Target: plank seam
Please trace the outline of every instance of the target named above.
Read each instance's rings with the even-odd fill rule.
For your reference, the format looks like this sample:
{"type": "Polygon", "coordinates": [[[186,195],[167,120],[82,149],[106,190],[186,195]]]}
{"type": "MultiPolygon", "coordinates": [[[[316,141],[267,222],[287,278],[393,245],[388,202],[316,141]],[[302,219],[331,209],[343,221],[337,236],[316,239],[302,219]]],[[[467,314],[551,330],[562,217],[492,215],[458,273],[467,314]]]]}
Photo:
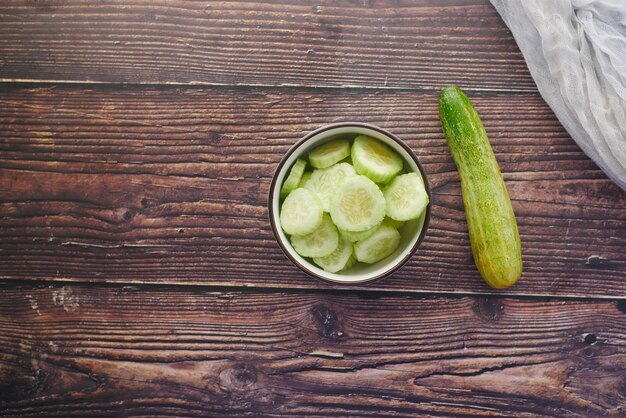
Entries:
{"type": "MultiPolygon", "coordinates": [[[[113,88],[126,88],[130,87],[141,88],[149,87],[203,89],[217,88],[232,89],[241,89],[245,90],[259,88],[265,89],[298,90],[352,90],[356,91],[363,90],[374,90],[408,92],[438,92],[442,88],[433,86],[413,87],[391,86],[380,85],[379,86],[350,84],[334,85],[307,85],[286,83],[276,84],[252,83],[238,83],[234,84],[228,83],[190,82],[109,82],[86,80],[74,80],[50,79],[46,80],[32,79],[0,78],[0,89],[4,86],[18,85],[44,87],[59,85],[86,86],[99,86],[113,88]]],[[[498,93],[519,94],[538,93],[538,89],[520,89],[469,87],[464,87],[464,91],[480,93],[498,93]]]]}
{"type": "Polygon", "coordinates": [[[162,291],[166,289],[179,292],[193,291],[230,293],[285,294],[324,294],[336,296],[348,296],[352,295],[368,299],[375,299],[387,297],[392,297],[416,300],[425,299],[453,299],[486,297],[500,299],[529,300],[533,301],[550,302],[562,301],[600,303],[614,302],[618,303],[626,301],[626,297],[612,296],[551,295],[514,293],[458,292],[382,289],[357,289],[329,287],[328,289],[299,287],[266,287],[260,286],[173,282],[164,283],[145,281],[140,283],[131,281],[125,282],[93,282],[69,279],[38,280],[12,279],[8,280],[4,279],[0,283],[0,287],[25,287],[32,288],[74,286],[83,286],[95,288],[105,288],[130,289],[146,291],[162,291]]]}

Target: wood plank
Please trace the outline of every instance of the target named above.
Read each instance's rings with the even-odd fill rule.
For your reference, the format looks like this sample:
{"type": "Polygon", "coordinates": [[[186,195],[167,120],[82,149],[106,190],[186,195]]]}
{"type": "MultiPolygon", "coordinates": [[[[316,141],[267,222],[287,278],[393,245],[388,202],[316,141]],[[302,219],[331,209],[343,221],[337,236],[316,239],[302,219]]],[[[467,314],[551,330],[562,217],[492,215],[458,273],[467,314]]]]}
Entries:
{"type": "Polygon", "coordinates": [[[626,317],[624,305],[613,302],[537,301],[490,298],[451,298],[363,297],[353,294],[276,293],[191,291],[184,287],[158,288],[58,286],[15,288],[5,283],[0,305],[0,409],[2,416],[69,415],[98,414],[104,415],[251,416],[411,416],[419,415],[510,416],[623,416],[626,399],[626,317]]]}
{"type": "Polygon", "coordinates": [[[8,0],[0,3],[0,80],[46,80],[99,82],[288,85],[317,86],[372,86],[394,88],[437,88],[454,83],[467,88],[535,90],[535,86],[520,52],[507,28],[488,0],[347,1],[301,1],[285,0],[278,2],[236,1],[210,2],[175,0],[125,0],[92,2],[83,0],[43,1],[8,0]]]}
{"type": "MultiPolygon", "coordinates": [[[[271,234],[266,206],[270,180],[281,156],[306,132],[333,121],[359,120],[378,124],[401,136],[420,157],[433,188],[433,218],[425,241],[411,261],[394,276],[366,288],[371,289],[399,289],[407,291],[491,293],[478,274],[472,261],[457,173],[439,127],[435,93],[346,90],[255,89],[105,88],[5,86],[0,93],[0,277],[5,279],[175,283],[275,287],[328,288],[301,273],[284,257],[271,234]]],[[[523,240],[525,272],[519,284],[505,292],[512,294],[564,295],[609,297],[626,296],[626,194],[608,180],[571,140],[538,94],[482,94],[472,95],[482,115],[509,188],[523,240]]]]}

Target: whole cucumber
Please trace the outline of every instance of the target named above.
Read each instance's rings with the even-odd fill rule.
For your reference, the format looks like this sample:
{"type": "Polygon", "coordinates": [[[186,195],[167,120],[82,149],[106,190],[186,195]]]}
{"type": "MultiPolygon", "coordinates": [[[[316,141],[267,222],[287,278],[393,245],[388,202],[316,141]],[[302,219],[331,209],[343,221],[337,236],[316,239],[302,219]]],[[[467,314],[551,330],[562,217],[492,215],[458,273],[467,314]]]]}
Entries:
{"type": "Polygon", "coordinates": [[[441,91],[439,99],[439,112],[442,126],[451,153],[460,175],[463,199],[474,261],[482,277],[491,287],[500,289],[514,285],[522,273],[522,260],[521,243],[515,216],[507,190],[499,167],[482,123],[472,104],[462,90],[455,86],[448,86],[441,91]]]}

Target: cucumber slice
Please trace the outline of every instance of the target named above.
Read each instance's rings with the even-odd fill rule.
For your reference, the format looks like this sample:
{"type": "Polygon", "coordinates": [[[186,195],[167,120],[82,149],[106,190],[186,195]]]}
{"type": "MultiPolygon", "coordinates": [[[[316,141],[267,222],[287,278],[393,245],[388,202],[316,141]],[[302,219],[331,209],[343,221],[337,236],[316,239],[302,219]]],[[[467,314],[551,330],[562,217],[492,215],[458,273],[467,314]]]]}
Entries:
{"type": "Polygon", "coordinates": [[[317,257],[313,258],[314,262],[323,269],[328,272],[334,273],[344,269],[352,257],[353,251],[352,242],[345,240],[340,235],[337,247],[330,255],[323,257],[317,257]]]}
{"type": "Polygon", "coordinates": [[[360,241],[369,237],[375,232],[379,225],[375,225],[375,226],[364,231],[353,232],[351,231],[347,231],[339,229],[340,235],[345,239],[351,242],[355,242],[360,241]]]}
{"type": "Polygon", "coordinates": [[[283,183],[280,193],[281,198],[285,198],[289,193],[298,187],[300,183],[306,167],[307,162],[301,159],[297,159],[292,167],[288,176],[283,183]]]}
{"type": "Polygon", "coordinates": [[[376,183],[386,183],[391,180],[394,176],[401,172],[403,168],[403,160],[398,154],[382,142],[370,137],[363,135],[356,137],[352,146],[352,151],[351,155],[354,167],[357,173],[366,176],[376,183]]]}
{"type": "Polygon", "coordinates": [[[297,188],[286,197],[282,205],[280,213],[280,220],[281,226],[285,233],[292,235],[306,235],[316,230],[322,222],[322,216],[323,214],[322,205],[319,199],[315,194],[308,190],[303,188],[297,188]]]}
{"type": "Polygon", "coordinates": [[[400,242],[400,233],[394,228],[384,223],[368,238],[354,244],[354,251],[357,260],[366,263],[374,263],[385,258],[394,252],[397,248],[400,242]]]}
{"type": "Polygon", "coordinates": [[[383,219],[385,215],[385,202],[384,197],[377,185],[368,178],[364,176],[354,176],[346,179],[339,187],[331,199],[330,210],[330,214],[335,225],[342,230],[351,232],[364,231],[380,223],[383,219]]]}
{"type": "Polygon", "coordinates": [[[397,221],[405,221],[418,218],[423,213],[429,202],[429,198],[427,194],[421,177],[416,173],[409,173],[398,176],[385,188],[384,193],[386,204],[386,212],[389,217],[397,221]]]}
{"type": "Polygon", "coordinates": [[[329,255],[335,251],[339,243],[339,235],[337,229],[328,214],[324,214],[322,220],[321,225],[311,233],[303,236],[292,236],[291,243],[298,254],[305,257],[324,257],[329,255]]]}
{"type": "Polygon", "coordinates": [[[348,141],[343,139],[337,139],[324,144],[312,150],[309,154],[309,160],[312,166],[316,168],[327,168],[342,160],[350,155],[350,145],[348,141]]]}
{"type": "Polygon", "coordinates": [[[397,230],[399,230],[404,226],[405,222],[403,221],[398,221],[391,218],[387,216],[383,221],[383,223],[387,223],[386,224],[391,226],[397,230]]]}
{"type": "Polygon", "coordinates": [[[327,168],[314,170],[311,175],[305,186],[308,189],[316,193],[322,203],[323,210],[328,213],[330,209],[330,201],[338,186],[340,186],[347,177],[351,177],[356,175],[354,168],[350,165],[346,163],[340,163],[327,168]]]}
{"type": "Polygon", "coordinates": [[[312,174],[311,172],[304,172],[304,174],[303,174],[299,184],[298,187],[305,187],[305,186],[307,182],[310,178],[312,174]]]}
{"type": "Polygon", "coordinates": [[[344,266],[340,271],[344,271],[350,269],[356,262],[357,261],[355,256],[354,253],[354,248],[348,260],[344,266]]]}

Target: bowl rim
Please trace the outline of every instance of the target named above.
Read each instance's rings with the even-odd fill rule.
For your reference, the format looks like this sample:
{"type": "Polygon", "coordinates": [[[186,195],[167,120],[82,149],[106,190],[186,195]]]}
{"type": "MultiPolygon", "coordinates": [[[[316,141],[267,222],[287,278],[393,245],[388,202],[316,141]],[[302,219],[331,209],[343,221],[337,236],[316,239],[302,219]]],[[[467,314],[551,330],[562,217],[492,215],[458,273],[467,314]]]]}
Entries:
{"type": "Polygon", "coordinates": [[[302,271],[308,275],[327,284],[356,285],[369,284],[382,279],[392,274],[402,267],[413,256],[423,240],[429,225],[432,203],[431,190],[429,182],[424,169],[418,158],[408,145],[396,135],[378,126],[362,122],[340,122],[322,126],[308,133],[294,144],[290,148],[281,159],[274,172],[270,186],[268,201],[269,219],[275,241],[277,242],[283,252],[292,263],[302,271]],[[429,202],[426,209],[426,213],[423,225],[418,238],[405,257],[385,271],[370,278],[356,281],[342,281],[322,276],[312,271],[293,257],[283,243],[278,233],[274,215],[273,204],[274,197],[278,175],[291,155],[313,137],[326,131],[338,128],[352,128],[364,128],[376,131],[390,138],[403,148],[415,163],[424,182],[425,189],[429,198],[429,202]]]}

